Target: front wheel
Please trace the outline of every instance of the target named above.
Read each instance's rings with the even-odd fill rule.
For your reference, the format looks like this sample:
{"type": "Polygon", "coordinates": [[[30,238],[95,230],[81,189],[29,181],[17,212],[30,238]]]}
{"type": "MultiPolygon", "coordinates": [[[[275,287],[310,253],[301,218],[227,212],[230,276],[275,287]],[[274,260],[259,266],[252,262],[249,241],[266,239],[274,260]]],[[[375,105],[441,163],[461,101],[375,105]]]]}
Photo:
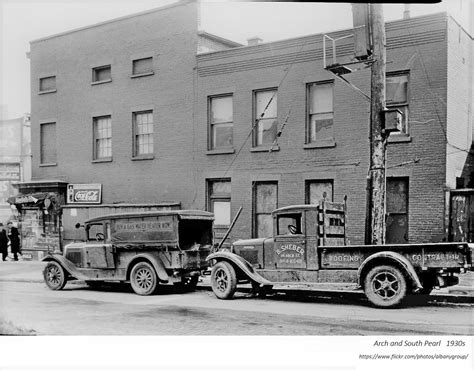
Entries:
{"type": "Polygon", "coordinates": [[[384,308],[394,307],[400,304],[407,294],[407,282],[405,277],[401,271],[396,267],[388,265],[383,265],[381,266],[376,266],[369,271],[365,278],[364,290],[366,295],[370,302],[379,307],[384,308]]]}
{"type": "Polygon", "coordinates": [[[150,263],[146,262],[140,262],[132,267],[130,278],[132,288],[135,293],[139,295],[149,295],[153,294],[156,290],[158,285],[158,280],[157,275],[154,269],[150,263]]]}
{"type": "Polygon", "coordinates": [[[67,282],[67,274],[63,267],[58,263],[50,260],[47,264],[43,272],[44,279],[47,286],[52,290],[59,290],[63,289],[67,282]]]}
{"type": "Polygon", "coordinates": [[[216,264],[212,269],[211,275],[211,279],[212,289],[217,298],[222,299],[231,299],[236,291],[237,283],[237,279],[235,270],[233,266],[227,262],[221,261],[216,264]]]}

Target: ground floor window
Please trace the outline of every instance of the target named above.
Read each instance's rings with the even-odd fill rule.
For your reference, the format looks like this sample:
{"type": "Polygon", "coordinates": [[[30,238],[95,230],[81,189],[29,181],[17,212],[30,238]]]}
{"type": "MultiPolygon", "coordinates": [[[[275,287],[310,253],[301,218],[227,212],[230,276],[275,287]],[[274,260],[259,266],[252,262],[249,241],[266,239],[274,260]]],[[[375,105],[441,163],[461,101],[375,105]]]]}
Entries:
{"type": "Polygon", "coordinates": [[[208,207],[209,211],[214,213],[215,218],[214,225],[217,226],[226,226],[230,225],[231,219],[231,183],[230,179],[220,179],[218,180],[208,180],[208,207]]]}
{"type": "Polygon", "coordinates": [[[278,182],[255,182],[253,188],[253,219],[254,221],[252,233],[254,237],[268,237],[273,235],[273,222],[271,212],[277,208],[278,202],[278,182]]]}
{"type": "Polygon", "coordinates": [[[310,180],[306,181],[306,204],[319,204],[319,201],[323,199],[325,194],[325,199],[328,201],[333,201],[333,179],[328,179],[326,180],[310,180]]]}
{"type": "Polygon", "coordinates": [[[386,191],[387,196],[386,203],[386,244],[397,243],[408,243],[409,239],[408,234],[408,221],[409,179],[405,177],[389,177],[386,181],[386,191]]]}

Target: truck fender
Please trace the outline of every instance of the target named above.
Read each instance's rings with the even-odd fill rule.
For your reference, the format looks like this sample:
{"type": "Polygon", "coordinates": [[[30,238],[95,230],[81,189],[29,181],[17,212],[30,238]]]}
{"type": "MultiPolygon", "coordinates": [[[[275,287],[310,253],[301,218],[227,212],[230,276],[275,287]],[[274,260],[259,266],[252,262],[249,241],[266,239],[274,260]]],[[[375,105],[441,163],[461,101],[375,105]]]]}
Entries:
{"type": "Polygon", "coordinates": [[[209,255],[206,259],[206,261],[225,261],[230,263],[238,268],[251,280],[263,286],[272,286],[273,284],[269,281],[256,272],[251,264],[242,257],[230,252],[223,251],[219,251],[209,255]]]}
{"type": "Polygon", "coordinates": [[[139,260],[145,260],[150,263],[151,263],[155,270],[159,279],[163,282],[167,283],[169,279],[169,276],[164,266],[162,261],[158,258],[156,256],[144,253],[140,253],[133,257],[133,258],[129,263],[127,267],[127,280],[129,280],[132,267],[139,260]]]}
{"type": "Polygon", "coordinates": [[[362,279],[366,271],[369,266],[369,263],[375,260],[385,260],[396,261],[397,265],[404,269],[405,273],[411,278],[413,284],[416,288],[416,291],[423,288],[419,278],[413,266],[407,258],[400,254],[395,252],[389,251],[383,251],[374,254],[364,260],[358,270],[358,287],[361,287],[363,282],[362,279]]]}
{"type": "Polygon", "coordinates": [[[61,265],[68,274],[75,278],[79,280],[88,280],[88,277],[80,272],[74,264],[70,261],[66,259],[63,255],[57,254],[50,254],[45,257],[40,261],[44,262],[48,262],[52,261],[56,262],[61,265]]]}

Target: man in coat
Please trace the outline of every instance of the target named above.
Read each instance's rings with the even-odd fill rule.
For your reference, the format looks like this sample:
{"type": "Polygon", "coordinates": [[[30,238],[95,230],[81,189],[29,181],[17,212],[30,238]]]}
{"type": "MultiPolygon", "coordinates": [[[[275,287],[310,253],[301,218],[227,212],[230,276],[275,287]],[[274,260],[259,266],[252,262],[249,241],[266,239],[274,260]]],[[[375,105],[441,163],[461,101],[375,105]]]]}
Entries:
{"type": "Polygon", "coordinates": [[[6,231],[4,226],[3,223],[0,223],[0,251],[2,255],[2,260],[5,261],[8,255],[8,239],[6,231]]]}
{"type": "Polygon", "coordinates": [[[8,229],[8,237],[10,240],[10,245],[12,254],[13,253],[15,262],[16,261],[18,261],[18,253],[21,254],[20,247],[20,241],[18,229],[14,226],[12,222],[11,221],[7,223],[8,229]]]}

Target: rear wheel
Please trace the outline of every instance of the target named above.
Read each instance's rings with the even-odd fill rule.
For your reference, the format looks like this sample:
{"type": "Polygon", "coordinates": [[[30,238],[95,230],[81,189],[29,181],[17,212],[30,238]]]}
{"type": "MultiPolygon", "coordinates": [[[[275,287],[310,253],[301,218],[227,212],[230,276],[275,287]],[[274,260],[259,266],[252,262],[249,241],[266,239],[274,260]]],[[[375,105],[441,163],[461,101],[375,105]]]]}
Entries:
{"type": "Polygon", "coordinates": [[[153,267],[150,263],[146,262],[139,262],[133,266],[130,277],[131,285],[134,292],[139,295],[149,295],[153,294],[156,290],[158,285],[158,280],[157,275],[153,267]]]}
{"type": "Polygon", "coordinates": [[[376,266],[369,271],[365,278],[364,290],[366,295],[370,302],[379,307],[386,308],[393,307],[399,305],[405,297],[407,293],[407,282],[405,277],[398,267],[387,265],[383,265],[381,266],[376,266]]]}
{"type": "Polygon", "coordinates": [[[227,262],[221,261],[216,264],[212,269],[211,276],[212,289],[215,295],[220,299],[231,299],[236,291],[237,283],[237,279],[235,270],[233,266],[227,262]]]}
{"type": "Polygon", "coordinates": [[[58,263],[54,261],[47,262],[47,264],[43,272],[44,279],[47,286],[52,290],[59,290],[63,289],[67,282],[67,274],[63,267],[58,263]]]}

